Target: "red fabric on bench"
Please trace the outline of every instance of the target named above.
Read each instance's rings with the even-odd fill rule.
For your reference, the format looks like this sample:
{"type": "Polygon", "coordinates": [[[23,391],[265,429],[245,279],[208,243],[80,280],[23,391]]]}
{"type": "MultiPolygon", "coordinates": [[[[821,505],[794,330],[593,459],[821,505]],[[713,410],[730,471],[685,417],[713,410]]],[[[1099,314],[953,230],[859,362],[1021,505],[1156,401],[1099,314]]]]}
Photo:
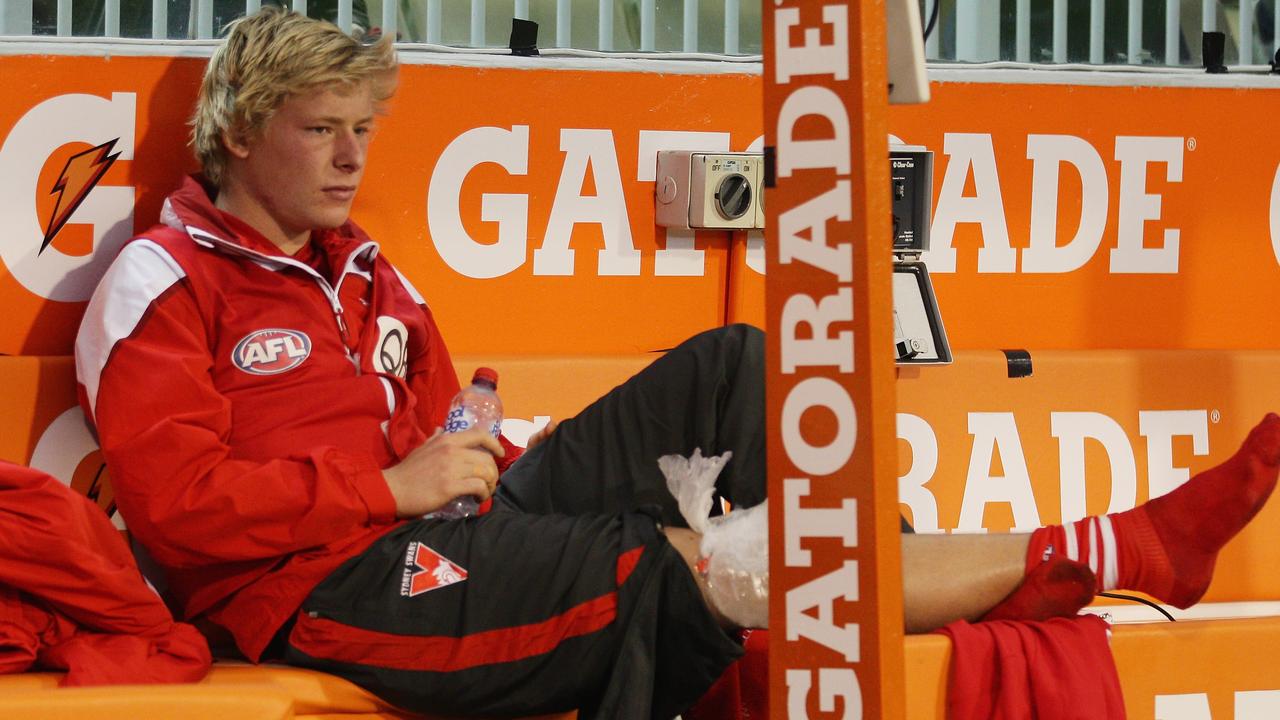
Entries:
{"type": "Polygon", "coordinates": [[[1072,720],[1076,718],[1104,718],[1122,720],[1126,715],[1119,679],[1109,645],[1107,622],[1096,616],[1088,615],[1070,618],[1053,618],[1043,621],[1020,621],[998,620],[969,624],[961,619],[937,631],[953,640],[947,717],[953,720],[1009,720],[1032,717],[1042,720],[1072,720]]]}
{"type": "Polygon", "coordinates": [[[0,672],[21,672],[33,666],[69,671],[62,685],[185,682],[199,681],[208,671],[211,660],[206,641],[193,627],[175,622],[160,598],[147,586],[119,532],[96,505],[45,473],[0,461],[0,568],[0,672]]]}

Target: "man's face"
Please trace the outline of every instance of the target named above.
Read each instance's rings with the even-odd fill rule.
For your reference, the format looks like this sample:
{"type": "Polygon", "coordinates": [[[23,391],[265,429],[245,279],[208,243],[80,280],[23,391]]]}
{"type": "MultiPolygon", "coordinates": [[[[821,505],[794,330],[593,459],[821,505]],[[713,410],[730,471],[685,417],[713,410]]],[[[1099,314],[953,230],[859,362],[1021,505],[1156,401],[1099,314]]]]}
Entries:
{"type": "Polygon", "coordinates": [[[288,239],[304,238],[312,230],[339,226],[347,220],[363,171],[375,113],[375,104],[369,82],[349,86],[337,85],[315,88],[288,98],[255,137],[246,142],[239,174],[258,218],[242,217],[253,224],[254,219],[273,224],[288,239]]]}

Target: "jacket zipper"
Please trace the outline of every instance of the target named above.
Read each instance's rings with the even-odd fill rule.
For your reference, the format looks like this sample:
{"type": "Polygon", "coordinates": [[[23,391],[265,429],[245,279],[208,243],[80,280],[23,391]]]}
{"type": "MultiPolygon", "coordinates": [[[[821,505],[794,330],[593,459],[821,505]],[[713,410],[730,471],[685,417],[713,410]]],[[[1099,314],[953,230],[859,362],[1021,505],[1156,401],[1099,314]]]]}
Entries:
{"type": "MultiPolygon", "coordinates": [[[[296,267],[309,274],[320,286],[329,301],[345,354],[355,369],[357,375],[362,373],[359,362],[350,349],[348,328],[343,317],[344,312],[338,294],[338,290],[310,266],[288,257],[269,256],[243,247],[203,231],[198,231],[198,237],[192,232],[192,228],[187,228],[188,233],[196,240],[201,240],[217,246],[224,251],[240,254],[257,260],[296,267]]],[[[354,265],[355,259],[370,247],[374,248],[375,256],[378,248],[376,242],[370,241],[361,245],[349,254],[343,270],[338,279],[337,288],[339,288],[354,265]]]]}

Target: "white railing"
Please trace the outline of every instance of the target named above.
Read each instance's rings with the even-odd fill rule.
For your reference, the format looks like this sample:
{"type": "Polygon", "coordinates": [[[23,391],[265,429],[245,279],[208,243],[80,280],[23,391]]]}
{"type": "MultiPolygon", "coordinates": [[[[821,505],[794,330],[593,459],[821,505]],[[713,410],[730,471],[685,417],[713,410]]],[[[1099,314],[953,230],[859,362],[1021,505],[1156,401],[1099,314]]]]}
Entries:
{"type": "MultiPolygon", "coordinates": [[[[544,47],[602,50],[674,51],[732,55],[759,54],[760,0],[545,0],[337,0],[334,22],[349,31],[359,26],[379,28],[403,41],[475,47],[493,47],[497,38],[505,38],[511,18],[537,20],[543,28],[539,43],[544,47]],[[589,19],[595,19],[596,42],[591,43],[589,19]],[[574,38],[575,19],[580,37],[574,38]]],[[[97,37],[131,37],[208,39],[216,36],[218,28],[242,12],[251,13],[260,9],[263,0],[226,1],[190,0],[190,11],[181,31],[170,32],[169,0],[150,0],[150,27],[121,27],[122,5],[144,7],[148,0],[57,0],[52,25],[33,8],[33,0],[0,0],[0,35],[73,35],[73,16],[81,34],[97,37]],[[90,32],[82,30],[87,23],[95,28],[90,32]]],[[[307,13],[307,0],[290,0],[291,9],[307,13]]]]}
{"type": "MultiPolygon", "coordinates": [[[[1223,30],[1226,36],[1225,60],[1228,65],[1254,65],[1264,63],[1280,48],[1280,0],[1089,0],[1053,0],[1051,4],[1042,0],[940,0],[942,8],[938,34],[926,44],[926,56],[931,60],[978,62],[1000,61],[1105,64],[1201,66],[1201,32],[1223,30]],[[1068,56],[1071,33],[1088,34],[1088,52],[1076,58],[1068,56]],[[1254,17],[1264,13],[1267,27],[1261,37],[1254,17]],[[1050,44],[1033,47],[1032,37],[1052,37],[1050,44]],[[1152,32],[1163,22],[1162,38],[1152,32]]],[[[925,0],[925,18],[935,0],[925,0]]]]}
{"type": "MultiPolygon", "coordinates": [[[[1222,29],[1226,35],[1226,61],[1228,65],[1265,63],[1280,46],[1280,0],[1006,0],[919,0],[926,20],[937,1],[941,5],[935,30],[926,43],[926,56],[935,61],[1051,63],[1201,65],[1200,32],[1222,29]],[[1087,53],[1081,52],[1083,35],[1087,35],[1087,53]]],[[[759,54],[761,0],[337,0],[335,22],[345,29],[377,27],[403,41],[479,48],[501,46],[512,17],[535,20],[542,26],[541,47],[612,51],[676,51],[730,55],[759,54]]],[[[263,0],[190,0],[188,17],[171,33],[170,0],[0,0],[0,35],[73,35],[73,11],[79,31],[92,36],[208,39],[237,14],[256,12],[263,0]],[[149,1],[150,28],[136,27],[149,1]],[[130,8],[129,27],[122,27],[122,7],[130,8]],[[87,13],[95,30],[83,32],[87,13]],[[57,5],[53,18],[47,17],[51,5],[57,5]]],[[[308,0],[290,0],[291,8],[307,13],[308,0]]]]}

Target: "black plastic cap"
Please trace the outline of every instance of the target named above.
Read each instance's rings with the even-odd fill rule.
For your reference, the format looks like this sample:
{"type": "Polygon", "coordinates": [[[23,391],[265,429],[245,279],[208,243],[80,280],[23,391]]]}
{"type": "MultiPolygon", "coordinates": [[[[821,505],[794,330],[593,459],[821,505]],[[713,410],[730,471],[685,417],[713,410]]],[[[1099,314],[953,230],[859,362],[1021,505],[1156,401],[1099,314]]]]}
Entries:
{"type": "Polygon", "coordinates": [[[540,54],[537,47],[538,23],[518,18],[513,18],[509,46],[512,55],[519,56],[536,56],[540,54]]]}

